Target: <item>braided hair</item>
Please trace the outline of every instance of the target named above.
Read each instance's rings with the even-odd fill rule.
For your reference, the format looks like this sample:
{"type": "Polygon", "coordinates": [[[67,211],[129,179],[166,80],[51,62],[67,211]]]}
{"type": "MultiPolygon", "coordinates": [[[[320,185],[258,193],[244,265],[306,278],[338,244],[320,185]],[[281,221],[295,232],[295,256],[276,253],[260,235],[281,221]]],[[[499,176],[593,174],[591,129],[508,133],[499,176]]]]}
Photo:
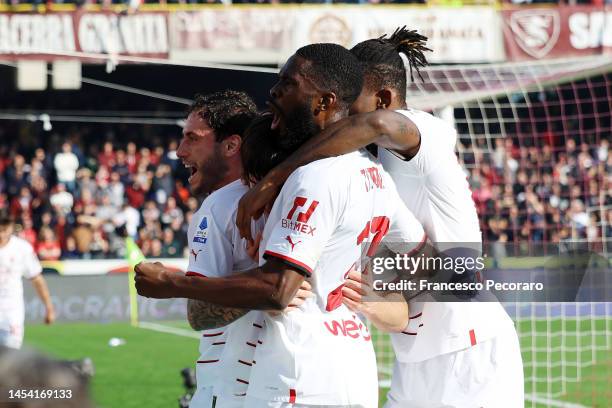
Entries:
{"type": "Polygon", "coordinates": [[[415,30],[407,30],[405,26],[397,29],[388,38],[386,34],[381,37],[364,41],[354,46],[350,51],[363,63],[365,84],[370,88],[381,89],[385,87],[390,87],[396,89],[403,100],[406,95],[406,68],[400,54],[404,54],[408,62],[411,81],[414,81],[413,69],[423,81],[420,69],[428,64],[424,53],[432,50],[426,47],[427,37],[420,34],[415,30]]]}

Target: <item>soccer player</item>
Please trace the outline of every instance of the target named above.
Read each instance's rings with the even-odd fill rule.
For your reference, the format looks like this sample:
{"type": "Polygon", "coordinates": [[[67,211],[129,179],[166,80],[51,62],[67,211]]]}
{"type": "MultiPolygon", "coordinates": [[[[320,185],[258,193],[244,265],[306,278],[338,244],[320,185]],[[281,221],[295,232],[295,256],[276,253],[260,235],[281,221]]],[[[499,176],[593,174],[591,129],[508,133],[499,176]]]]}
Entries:
{"type": "MultiPolygon", "coordinates": [[[[242,92],[227,90],[203,96],[199,94],[190,108],[177,154],[191,173],[188,181],[193,195],[206,197],[190,223],[188,231],[189,259],[187,276],[197,277],[193,285],[206,284],[200,277],[221,277],[252,268],[258,265],[250,257],[244,240],[240,238],[235,223],[238,199],[249,189],[241,180],[243,169],[241,162],[242,137],[250,123],[256,116],[256,106],[249,96],[242,92]]],[[[188,304],[188,321],[193,329],[203,331],[200,343],[200,355],[196,367],[197,389],[190,403],[191,408],[214,408],[243,407],[253,359],[254,348],[261,334],[264,316],[259,312],[219,306],[207,302],[189,299],[188,304]]],[[[291,303],[300,304],[307,295],[309,287],[305,286],[291,303]]],[[[255,231],[263,229],[263,222],[253,225],[255,231]]]]}
{"type": "Polygon", "coordinates": [[[46,324],[52,324],[55,319],[55,312],[46,282],[41,273],[42,268],[31,245],[26,241],[13,235],[14,228],[12,219],[4,215],[0,215],[0,346],[6,346],[12,348],[19,349],[23,343],[25,313],[24,306],[22,277],[29,279],[34,287],[40,299],[45,306],[46,312],[44,320],[46,324]]]}
{"type": "MultiPolygon", "coordinates": [[[[480,248],[481,236],[477,214],[465,175],[455,155],[456,131],[444,122],[424,112],[406,108],[406,64],[411,71],[425,64],[425,38],[412,31],[398,29],[391,37],[368,40],[355,46],[351,51],[365,65],[364,86],[360,96],[351,108],[352,116],[335,123],[310,140],[268,175],[242,198],[237,218],[243,236],[250,238],[249,233],[243,226],[250,221],[251,216],[257,217],[266,204],[273,199],[284,182],[298,167],[322,158],[346,154],[373,143],[378,146],[378,156],[385,169],[391,174],[405,203],[423,225],[428,236],[439,251],[450,251],[461,247],[480,248]]],[[[512,322],[499,303],[414,302],[410,303],[410,319],[403,333],[391,334],[396,358],[387,408],[458,406],[475,407],[479,406],[518,407],[523,405],[523,381],[522,362],[517,336],[512,322]]],[[[471,279],[474,275],[466,274],[459,278],[471,279]]]]}
{"type": "MultiPolygon", "coordinates": [[[[303,167],[290,176],[273,206],[265,227],[259,253],[264,255],[259,268],[224,279],[205,279],[204,285],[194,285],[193,278],[172,274],[155,264],[142,264],[137,267],[137,286],[141,295],[157,297],[187,297],[229,306],[257,309],[284,309],[306,277],[312,282],[314,296],[295,312],[274,316],[266,315],[264,336],[257,347],[245,407],[308,407],[312,406],[373,407],[377,405],[376,363],[369,332],[363,322],[343,304],[341,291],[346,274],[361,257],[361,243],[376,243],[385,235],[397,212],[408,211],[401,203],[391,179],[370,155],[363,150],[335,158],[325,159],[303,167]]],[[[362,80],[359,61],[343,47],[333,44],[315,44],[300,48],[281,70],[277,84],[272,88],[270,104],[274,114],[272,130],[281,129],[279,142],[281,149],[294,150],[310,137],[347,115],[350,107],[361,91],[362,80]]],[[[406,229],[396,232],[409,241],[416,235],[422,236],[422,229],[401,223],[406,229]]]]}
{"type": "MultiPolygon", "coordinates": [[[[227,90],[203,96],[198,95],[191,107],[183,130],[183,137],[176,154],[191,171],[188,181],[193,195],[206,197],[194,215],[188,229],[189,260],[187,276],[223,276],[253,267],[254,262],[247,253],[245,241],[240,239],[234,224],[237,201],[248,189],[240,180],[242,169],[240,158],[242,135],[256,113],[256,106],[249,96],[241,92],[227,90]]],[[[247,314],[248,310],[221,307],[201,301],[188,300],[188,320],[193,330],[203,330],[199,348],[200,356],[196,364],[197,389],[190,404],[191,408],[228,407],[242,407],[247,385],[235,378],[248,378],[253,351],[249,345],[257,342],[259,334],[255,325],[260,325],[263,319],[258,312],[247,314]]]]}

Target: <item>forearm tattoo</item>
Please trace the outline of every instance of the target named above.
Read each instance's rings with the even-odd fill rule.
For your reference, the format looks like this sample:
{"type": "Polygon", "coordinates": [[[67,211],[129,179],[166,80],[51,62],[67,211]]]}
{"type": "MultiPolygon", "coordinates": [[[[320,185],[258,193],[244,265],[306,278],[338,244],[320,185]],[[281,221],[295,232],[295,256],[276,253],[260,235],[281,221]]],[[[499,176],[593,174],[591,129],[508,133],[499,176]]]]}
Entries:
{"type": "Polygon", "coordinates": [[[222,327],[231,323],[248,313],[249,310],[226,307],[213,304],[203,301],[188,299],[187,310],[187,316],[190,326],[195,330],[204,330],[222,327]]]}

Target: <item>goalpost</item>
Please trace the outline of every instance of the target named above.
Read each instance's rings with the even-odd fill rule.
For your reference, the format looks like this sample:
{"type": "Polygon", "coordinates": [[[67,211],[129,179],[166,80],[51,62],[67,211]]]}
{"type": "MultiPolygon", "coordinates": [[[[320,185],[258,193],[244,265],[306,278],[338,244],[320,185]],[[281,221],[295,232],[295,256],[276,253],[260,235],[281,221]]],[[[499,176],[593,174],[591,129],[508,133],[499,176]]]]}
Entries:
{"type": "MultiPolygon", "coordinates": [[[[513,239],[506,237],[502,247],[506,256],[505,267],[520,267],[520,258],[530,257],[532,263],[543,262],[566,242],[578,243],[607,260],[608,269],[612,240],[610,229],[612,215],[610,178],[606,173],[612,164],[607,148],[612,132],[612,60],[605,56],[585,58],[498,64],[432,66],[422,71],[423,81],[417,80],[409,86],[407,97],[409,107],[430,111],[453,124],[458,130],[457,152],[473,187],[500,189],[498,193],[503,198],[505,184],[518,178],[532,188],[543,207],[550,208],[550,196],[555,194],[552,218],[547,213],[535,222],[530,219],[533,209],[520,209],[510,215],[499,216],[503,204],[479,208],[485,253],[490,253],[499,242],[490,241],[491,218],[505,225],[507,217],[523,217],[528,225],[513,231],[506,226],[513,239]],[[561,191],[551,191],[551,180],[562,178],[561,191]]],[[[602,407],[612,398],[606,383],[612,376],[612,303],[599,302],[577,303],[509,303],[504,305],[515,322],[520,339],[524,363],[526,406],[568,406],[563,400],[602,407]]],[[[374,340],[378,357],[381,386],[388,386],[393,362],[393,353],[387,336],[375,332],[374,340]]]]}

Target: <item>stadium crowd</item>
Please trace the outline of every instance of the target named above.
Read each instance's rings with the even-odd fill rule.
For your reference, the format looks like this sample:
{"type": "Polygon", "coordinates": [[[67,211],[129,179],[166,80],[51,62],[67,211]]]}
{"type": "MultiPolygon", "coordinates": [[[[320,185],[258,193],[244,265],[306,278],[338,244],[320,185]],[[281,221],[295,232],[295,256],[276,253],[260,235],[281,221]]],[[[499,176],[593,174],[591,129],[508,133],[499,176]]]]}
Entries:
{"type": "Polygon", "coordinates": [[[186,229],[190,218],[199,203],[185,187],[176,155],[177,141],[171,140],[165,148],[160,146],[153,149],[146,147],[138,148],[133,141],[121,147],[107,141],[99,154],[84,154],[81,146],[65,141],[58,152],[50,154],[38,147],[30,158],[13,151],[4,151],[0,156],[0,208],[7,208],[19,225],[19,234],[33,245],[42,260],[121,257],[124,253],[124,241],[117,227],[124,227],[149,257],[182,257],[185,246],[186,229]]]}
{"type": "Polygon", "coordinates": [[[605,139],[594,145],[583,143],[577,145],[575,139],[568,139],[562,148],[554,149],[548,144],[538,147],[519,147],[510,139],[496,139],[493,150],[483,154],[482,150],[477,149],[472,160],[480,164],[470,170],[470,182],[480,218],[485,241],[492,243],[513,244],[519,253],[526,254],[531,250],[530,246],[550,243],[557,244],[565,240],[590,242],[600,246],[592,249],[601,250],[601,241],[612,236],[612,187],[610,176],[612,169],[612,157],[609,153],[609,141],[605,139]]]}
{"type": "MultiPolygon", "coordinates": [[[[21,154],[18,145],[3,145],[0,149],[0,208],[6,208],[17,222],[20,235],[31,243],[42,260],[108,258],[124,256],[124,241],[117,228],[123,226],[138,243],[147,257],[181,257],[185,255],[187,225],[199,204],[186,187],[187,172],[176,156],[178,140],[168,140],[165,146],[143,147],[141,143],[108,141],[101,146],[78,139],[71,143],[66,139],[56,153],[39,148],[27,155],[21,154]]],[[[609,142],[604,139],[595,145],[577,144],[570,138],[562,149],[517,146],[511,139],[497,139],[492,151],[477,149],[471,155],[460,155],[467,163],[474,198],[480,216],[485,242],[492,243],[513,244],[524,253],[531,244],[557,243],[566,239],[596,241],[612,236],[612,196],[609,176],[612,172],[612,157],[609,153],[609,142]]]]}

